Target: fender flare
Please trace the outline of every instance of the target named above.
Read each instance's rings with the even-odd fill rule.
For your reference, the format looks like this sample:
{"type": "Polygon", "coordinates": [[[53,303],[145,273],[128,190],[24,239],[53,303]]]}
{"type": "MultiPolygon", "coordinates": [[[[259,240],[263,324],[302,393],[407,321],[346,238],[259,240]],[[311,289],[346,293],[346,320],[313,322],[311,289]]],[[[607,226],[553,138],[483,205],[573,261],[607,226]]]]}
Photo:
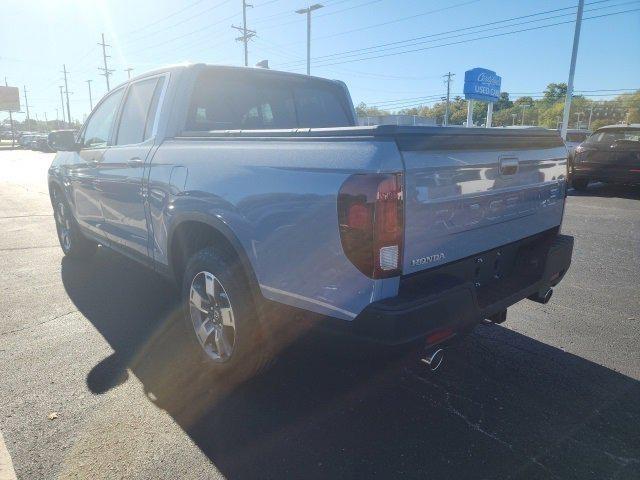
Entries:
{"type": "MultiPolygon", "coordinates": [[[[176,273],[174,270],[174,260],[171,255],[175,234],[179,227],[185,222],[192,221],[208,225],[222,235],[233,249],[241,263],[243,269],[252,288],[256,292],[260,292],[259,285],[255,272],[244,247],[232,229],[221,218],[197,212],[190,212],[188,213],[177,213],[170,225],[167,237],[167,250],[169,263],[168,267],[172,277],[176,278],[176,273]]],[[[176,279],[178,281],[182,279],[176,279]]]]}

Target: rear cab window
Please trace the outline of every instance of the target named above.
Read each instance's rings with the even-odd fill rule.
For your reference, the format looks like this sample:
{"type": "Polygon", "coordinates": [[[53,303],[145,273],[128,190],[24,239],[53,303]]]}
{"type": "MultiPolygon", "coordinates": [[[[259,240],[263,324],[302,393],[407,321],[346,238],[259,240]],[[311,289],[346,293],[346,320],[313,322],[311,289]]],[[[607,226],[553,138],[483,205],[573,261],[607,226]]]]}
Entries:
{"type": "Polygon", "coordinates": [[[153,132],[153,127],[157,110],[158,97],[164,81],[164,77],[154,77],[149,79],[133,82],[129,88],[120,119],[116,141],[116,145],[128,145],[141,143],[149,139],[153,132]]]}
{"type": "Polygon", "coordinates": [[[291,77],[269,74],[247,74],[242,71],[211,70],[202,72],[196,81],[186,123],[186,130],[193,131],[309,128],[350,126],[354,124],[345,93],[341,86],[329,81],[291,77]]]}

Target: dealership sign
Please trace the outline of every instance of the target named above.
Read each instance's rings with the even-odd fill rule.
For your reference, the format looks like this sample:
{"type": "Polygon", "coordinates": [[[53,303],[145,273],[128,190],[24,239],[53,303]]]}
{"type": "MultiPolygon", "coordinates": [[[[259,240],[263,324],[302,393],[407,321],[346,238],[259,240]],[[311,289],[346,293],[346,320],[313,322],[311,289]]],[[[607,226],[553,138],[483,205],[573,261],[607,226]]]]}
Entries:
{"type": "Polygon", "coordinates": [[[19,112],[20,110],[19,89],[15,87],[0,86],[0,111],[19,112]]]}
{"type": "Polygon", "coordinates": [[[481,68],[475,68],[465,72],[464,88],[463,90],[466,100],[477,100],[487,102],[494,102],[498,100],[500,96],[501,78],[493,71],[481,68]]]}

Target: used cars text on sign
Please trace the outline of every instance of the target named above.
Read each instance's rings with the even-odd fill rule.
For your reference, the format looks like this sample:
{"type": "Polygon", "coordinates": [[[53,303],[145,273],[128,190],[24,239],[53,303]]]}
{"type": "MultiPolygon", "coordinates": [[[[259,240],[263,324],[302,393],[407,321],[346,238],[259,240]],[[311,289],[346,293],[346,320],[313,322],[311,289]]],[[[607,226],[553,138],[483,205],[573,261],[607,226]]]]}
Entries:
{"type": "Polygon", "coordinates": [[[477,100],[487,102],[494,102],[498,100],[500,96],[501,81],[501,77],[497,75],[494,71],[482,68],[475,68],[465,72],[464,88],[463,90],[466,100],[477,100]]]}

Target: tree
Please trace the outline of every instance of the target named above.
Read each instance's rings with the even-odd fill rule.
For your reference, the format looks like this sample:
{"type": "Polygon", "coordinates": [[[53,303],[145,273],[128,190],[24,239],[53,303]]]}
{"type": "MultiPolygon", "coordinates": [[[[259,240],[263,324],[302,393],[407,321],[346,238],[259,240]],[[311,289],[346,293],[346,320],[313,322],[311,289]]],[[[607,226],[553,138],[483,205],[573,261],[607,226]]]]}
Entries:
{"type": "Polygon", "coordinates": [[[509,93],[507,92],[502,92],[500,93],[500,97],[494,104],[494,112],[495,112],[509,108],[513,107],[513,102],[509,100],[509,93]]]}
{"type": "Polygon", "coordinates": [[[360,102],[355,108],[356,112],[358,116],[373,116],[386,115],[390,113],[385,110],[380,109],[374,106],[370,107],[363,102],[360,102]]]}
{"type": "Polygon", "coordinates": [[[562,100],[566,97],[567,91],[567,83],[549,83],[544,92],[543,102],[548,104],[552,104],[562,100]]]}

